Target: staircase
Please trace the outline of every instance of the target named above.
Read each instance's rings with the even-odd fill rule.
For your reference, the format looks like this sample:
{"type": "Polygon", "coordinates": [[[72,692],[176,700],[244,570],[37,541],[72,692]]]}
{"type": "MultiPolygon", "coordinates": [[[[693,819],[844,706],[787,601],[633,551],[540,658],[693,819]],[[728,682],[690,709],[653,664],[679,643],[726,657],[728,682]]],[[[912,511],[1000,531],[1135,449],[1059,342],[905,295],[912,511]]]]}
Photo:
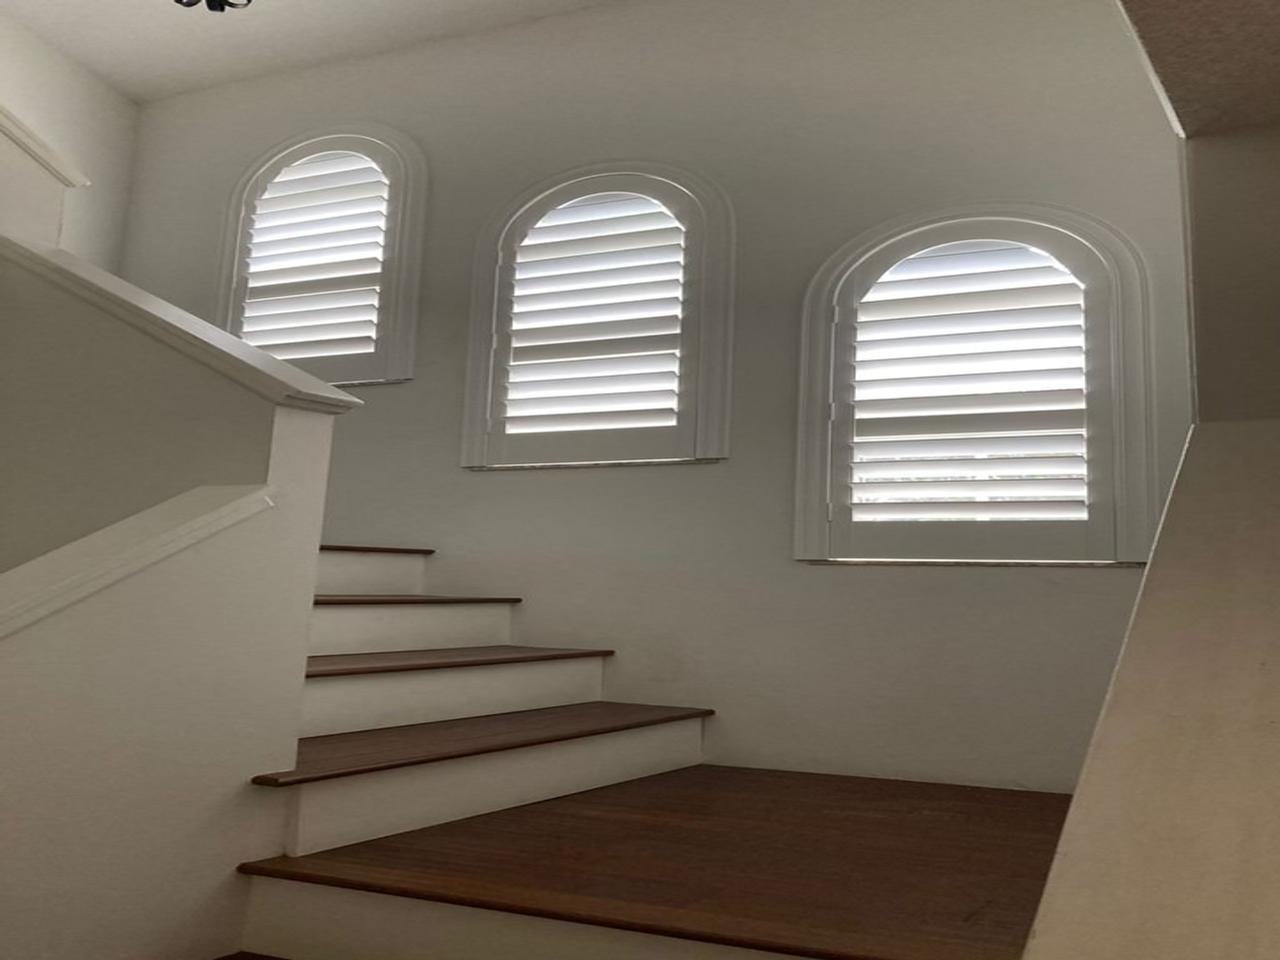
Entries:
{"type": "Polygon", "coordinates": [[[289,793],[286,852],[293,857],[697,764],[701,759],[702,721],[712,710],[602,701],[603,665],[611,650],[527,647],[513,644],[513,619],[521,598],[502,596],[443,596],[424,593],[431,550],[333,545],[322,547],[302,705],[302,734],[294,768],[255,775],[252,783],[289,793]]]}
{"type": "Polygon", "coordinates": [[[611,650],[522,646],[513,643],[516,596],[437,596],[425,592],[430,551],[347,546],[322,547],[303,700],[303,731],[293,768],[255,775],[254,785],[288,793],[287,855],[240,865],[253,881],[241,960],[758,960],[788,956],[850,960],[1014,960],[1021,955],[1069,798],[1028,792],[702,765],[702,726],[711,709],[602,701],[603,668],[611,650]]]}

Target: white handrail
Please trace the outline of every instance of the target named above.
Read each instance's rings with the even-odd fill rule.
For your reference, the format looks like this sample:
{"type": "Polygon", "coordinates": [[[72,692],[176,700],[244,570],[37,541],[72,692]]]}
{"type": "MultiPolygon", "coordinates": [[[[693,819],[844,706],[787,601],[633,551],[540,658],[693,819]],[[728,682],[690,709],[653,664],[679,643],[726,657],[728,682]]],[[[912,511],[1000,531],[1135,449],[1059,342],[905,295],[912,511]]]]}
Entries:
{"type": "Polygon", "coordinates": [[[277,405],[334,414],[339,414],[361,405],[362,401],[283,361],[277,359],[201,319],[65,251],[0,235],[0,257],[27,269],[277,405]]]}

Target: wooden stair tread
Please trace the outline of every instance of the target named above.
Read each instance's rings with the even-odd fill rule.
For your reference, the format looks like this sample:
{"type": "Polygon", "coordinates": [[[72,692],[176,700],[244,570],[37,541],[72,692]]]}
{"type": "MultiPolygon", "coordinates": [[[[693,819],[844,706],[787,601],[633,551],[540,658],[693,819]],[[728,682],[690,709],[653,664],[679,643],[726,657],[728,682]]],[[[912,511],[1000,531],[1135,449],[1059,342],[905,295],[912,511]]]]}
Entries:
{"type": "Polygon", "coordinates": [[[509,645],[486,646],[310,656],[305,674],[308,678],[331,677],[550,661],[612,656],[614,651],[605,649],[549,648],[509,645]]]}
{"type": "Polygon", "coordinates": [[[252,779],[255,784],[280,787],[549,743],[712,715],[709,709],[598,701],[460,719],[310,737],[299,740],[297,766],[291,770],[258,775],[252,779]]]}
{"type": "Polygon", "coordinates": [[[429,556],[436,553],[435,549],[424,548],[385,546],[377,546],[334,544],[321,544],[320,550],[331,552],[353,552],[368,553],[403,554],[429,556]]]}
{"type": "Polygon", "coordinates": [[[715,766],[698,766],[296,858],[280,857],[241,866],[241,872],[829,960],[1017,960],[1024,948],[1070,798],[1055,794],[715,766]]]}
{"type": "Polygon", "coordinates": [[[449,604],[522,604],[522,598],[514,597],[428,595],[408,594],[320,594],[315,596],[314,603],[319,606],[334,605],[378,605],[449,604]]]}

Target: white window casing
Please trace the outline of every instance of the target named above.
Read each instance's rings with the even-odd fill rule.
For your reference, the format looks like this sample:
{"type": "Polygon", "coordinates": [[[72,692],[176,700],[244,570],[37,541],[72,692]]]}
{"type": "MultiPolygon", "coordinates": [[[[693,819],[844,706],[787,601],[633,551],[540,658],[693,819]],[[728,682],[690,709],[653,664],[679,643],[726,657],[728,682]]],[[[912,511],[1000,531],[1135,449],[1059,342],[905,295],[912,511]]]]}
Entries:
{"type": "Polygon", "coordinates": [[[1042,219],[1022,214],[959,216],[908,227],[846,247],[818,276],[806,304],[797,497],[796,556],[801,559],[1092,562],[1145,559],[1153,525],[1148,510],[1153,469],[1145,365],[1145,324],[1140,270],[1125,244],[1092,221],[1054,210],[1042,219]]]}
{"type": "Polygon", "coordinates": [[[240,186],[232,218],[222,316],[228,329],[248,342],[335,384],[351,385],[403,381],[413,377],[425,171],[421,155],[411,142],[388,131],[368,132],[343,131],[305,138],[271,153],[240,186]]]}
{"type": "Polygon", "coordinates": [[[727,457],[728,435],[732,224],[728,206],[718,191],[688,174],[644,163],[581,170],[531,190],[480,240],[462,465],[476,469],[712,460],[727,457]]]}

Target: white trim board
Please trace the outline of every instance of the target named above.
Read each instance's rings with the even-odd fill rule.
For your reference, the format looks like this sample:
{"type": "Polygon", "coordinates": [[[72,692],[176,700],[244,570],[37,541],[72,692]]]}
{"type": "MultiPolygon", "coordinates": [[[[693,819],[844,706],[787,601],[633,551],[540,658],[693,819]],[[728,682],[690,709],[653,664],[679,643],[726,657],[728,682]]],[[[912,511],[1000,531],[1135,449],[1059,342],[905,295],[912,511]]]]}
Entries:
{"type": "Polygon", "coordinates": [[[195,488],[44,555],[0,575],[0,639],[7,636],[275,505],[271,487],[256,485],[212,485],[195,488]]]}
{"type": "Polygon", "coordinates": [[[52,176],[68,188],[86,187],[91,185],[89,178],[70,161],[4,106],[0,104],[0,131],[4,134],[52,176]]]}

